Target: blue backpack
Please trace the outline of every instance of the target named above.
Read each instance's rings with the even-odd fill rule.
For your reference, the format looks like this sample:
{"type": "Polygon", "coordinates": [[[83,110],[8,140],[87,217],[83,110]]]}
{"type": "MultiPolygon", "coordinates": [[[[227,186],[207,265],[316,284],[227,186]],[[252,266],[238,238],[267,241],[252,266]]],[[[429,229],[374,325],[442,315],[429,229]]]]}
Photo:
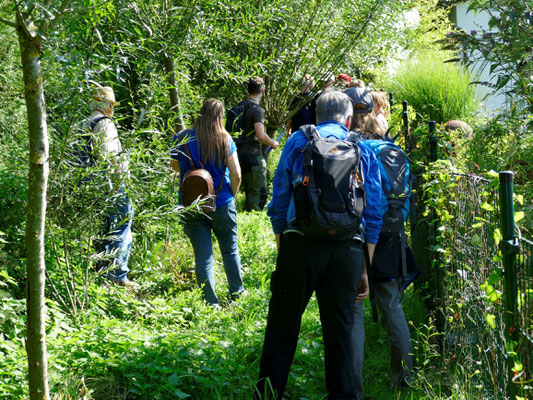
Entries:
{"type": "MultiPolygon", "coordinates": [[[[407,245],[404,229],[404,223],[409,215],[412,186],[412,181],[409,162],[407,157],[400,147],[388,140],[380,140],[370,139],[363,142],[376,156],[380,169],[383,195],[382,200],[383,224],[372,264],[367,257],[367,264],[372,266],[369,270],[370,299],[374,323],[378,321],[377,310],[373,287],[375,279],[383,279],[387,281],[392,278],[396,279],[401,277],[403,291],[420,275],[420,270],[410,249],[407,245]],[[396,256],[399,250],[400,255],[401,271],[397,270],[396,256]]],[[[368,257],[368,253],[364,255],[368,257]]]]}
{"type": "Polygon", "coordinates": [[[410,168],[408,158],[398,145],[386,140],[367,140],[363,143],[375,154],[380,168],[382,183],[382,190],[385,196],[382,196],[382,210],[385,210],[383,217],[383,225],[381,233],[399,233],[403,231],[404,227],[404,223],[409,215],[411,191],[412,190],[410,168]]]}

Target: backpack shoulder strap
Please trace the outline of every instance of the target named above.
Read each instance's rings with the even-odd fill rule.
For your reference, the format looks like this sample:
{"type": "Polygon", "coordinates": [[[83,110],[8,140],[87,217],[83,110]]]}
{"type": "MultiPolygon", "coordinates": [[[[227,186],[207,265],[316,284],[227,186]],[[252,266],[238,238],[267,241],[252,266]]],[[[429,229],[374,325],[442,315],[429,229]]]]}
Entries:
{"type": "Polygon", "coordinates": [[[305,125],[301,125],[300,129],[304,134],[309,141],[320,138],[320,136],[317,129],[315,125],[309,124],[305,125]]]}
{"type": "MultiPolygon", "coordinates": [[[[185,151],[185,153],[189,161],[191,168],[192,169],[196,169],[195,161],[192,157],[189,149],[188,144],[187,142],[183,144],[183,147],[185,151]]],[[[188,135],[190,130],[189,129],[185,129],[179,133],[179,141],[181,141],[188,135]]],[[[198,161],[200,168],[204,169],[205,162],[203,163],[199,161],[198,161]]]]}
{"type": "Polygon", "coordinates": [[[367,138],[361,133],[357,131],[350,131],[346,137],[346,141],[356,144],[360,141],[366,140],[367,138]]]}
{"type": "Polygon", "coordinates": [[[90,125],[89,126],[89,131],[92,132],[97,124],[102,120],[106,119],[110,119],[108,117],[104,115],[105,116],[100,116],[91,121],[90,125]]]}
{"type": "Polygon", "coordinates": [[[191,169],[195,169],[195,165],[194,163],[188,147],[188,145],[186,142],[184,145],[184,149],[187,157],[189,161],[191,168],[191,169]]]}

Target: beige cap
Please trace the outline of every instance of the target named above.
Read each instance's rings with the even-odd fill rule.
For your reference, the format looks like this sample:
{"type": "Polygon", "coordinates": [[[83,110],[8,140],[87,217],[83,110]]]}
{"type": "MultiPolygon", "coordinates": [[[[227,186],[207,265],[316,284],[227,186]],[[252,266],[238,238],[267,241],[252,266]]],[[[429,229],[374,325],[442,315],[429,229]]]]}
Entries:
{"type": "Polygon", "coordinates": [[[91,99],[98,101],[106,102],[110,102],[114,105],[119,105],[120,103],[115,101],[115,96],[114,92],[112,88],[108,86],[104,86],[106,87],[97,87],[93,96],[91,96],[91,99]]]}

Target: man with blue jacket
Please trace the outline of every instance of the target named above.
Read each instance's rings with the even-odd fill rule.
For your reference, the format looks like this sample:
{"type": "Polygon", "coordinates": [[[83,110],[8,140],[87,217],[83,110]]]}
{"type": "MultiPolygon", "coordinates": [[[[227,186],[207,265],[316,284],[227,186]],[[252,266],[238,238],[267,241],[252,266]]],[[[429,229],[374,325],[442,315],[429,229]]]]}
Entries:
{"type": "MultiPolygon", "coordinates": [[[[278,246],[278,255],[276,268],[271,277],[271,296],[263,351],[260,366],[260,379],[254,397],[261,399],[282,398],[295,352],[303,313],[311,296],[315,291],[319,306],[325,347],[326,383],[330,399],[358,399],[355,386],[351,334],[354,316],[354,301],[363,299],[368,293],[368,282],[364,265],[362,246],[363,237],[355,235],[353,239],[334,241],[326,241],[303,236],[294,223],[295,217],[294,190],[303,180],[303,149],[308,141],[303,131],[296,131],[286,142],[273,182],[273,195],[268,210],[278,246]]],[[[364,235],[371,257],[378,238],[382,223],[380,210],[381,198],[381,179],[376,157],[361,143],[360,148],[366,197],[366,207],[363,214],[364,235]]],[[[317,101],[317,129],[320,136],[344,140],[349,132],[353,110],[349,97],[341,92],[331,91],[323,94],[317,101]]]]}

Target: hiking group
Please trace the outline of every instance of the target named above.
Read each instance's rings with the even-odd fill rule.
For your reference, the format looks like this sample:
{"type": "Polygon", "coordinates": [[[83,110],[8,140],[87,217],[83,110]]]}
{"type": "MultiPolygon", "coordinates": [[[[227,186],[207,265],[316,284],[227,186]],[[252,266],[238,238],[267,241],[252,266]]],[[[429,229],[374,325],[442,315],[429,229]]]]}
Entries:
{"type": "MultiPolygon", "coordinates": [[[[342,74],[324,80],[320,92],[313,93],[314,81],[308,74],[302,79],[300,92],[288,106],[292,117],[287,126],[288,137],[284,145],[272,184],[272,196],[267,208],[276,240],[278,255],[270,283],[271,294],[258,381],[253,395],[254,399],[282,399],[298,340],[302,316],[312,294],[316,293],[322,327],[325,356],[326,385],[329,399],[363,399],[364,314],[363,301],[369,294],[375,319],[379,308],[382,324],[390,339],[391,361],[391,387],[407,385],[412,376],[413,362],[409,330],[402,308],[404,290],[419,272],[405,238],[404,225],[410,210],[411,180],[408,158],[387,135],[389,105],[384,92],[368,92],[361,81],[342,74]]],[[[170,165],[180,178],[179,202],[188,209],[182,217],[184,232],[191,242],[194,252],[196,280],[207,303],[218,309],[220,301],[215,291],[214,260],[211,233],[217,238],[229,287],[230,300],[237,300],[245,293],[238,247],[237,212],[235,197],[242,184],[245,197],[243,211],[262,210],[267,203],[266,154],[280,144],[265,132],[265,112],[259,103],[266,87],[261,78],[251,78],[247,85],[248,97],[229,110],[224,125],[224,105],[212,97],[205,101],[192,127],[175,134],[172,144],[170,165]]],[[[122,176],[128,172],[112,120],[115,98],[111,87],[98,87],[95,96],[94,112],[84,124],[91,136],[100,138],[97,147],[112,162],[114,198],[104,227],[102,252],[110,256],[101,268],[107,278],[125,286],[133,284],[127,277],[133,211],[122,176]]]]}

